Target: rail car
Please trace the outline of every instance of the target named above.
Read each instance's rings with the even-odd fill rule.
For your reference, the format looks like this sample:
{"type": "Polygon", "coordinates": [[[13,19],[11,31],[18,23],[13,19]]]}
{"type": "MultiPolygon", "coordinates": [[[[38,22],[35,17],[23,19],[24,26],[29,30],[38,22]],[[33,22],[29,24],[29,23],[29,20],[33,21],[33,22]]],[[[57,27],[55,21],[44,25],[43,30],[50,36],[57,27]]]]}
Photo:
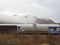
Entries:
{"type": "Polygon", "coordinates": [[[8,33],[6,34],[10,33],[9,34],[17,31],[17,25],[7,24],[0,24],[0,33],[8,33]]]}
{"type": "Polygon", "coordinates": [[[48,32],[51,33],[60,33],[60,26],[48,26],[49,30],[48,32]]]}
{"type": "Polygon", "coordinates": [[[10,32],[14,32],[14,31],[21,34],[42,34],[40,33],[49,34],[60,34],[60,25],[58,24],[0,24],[0,32],[4,32],[4,31],[9,33],[10,32]]]}

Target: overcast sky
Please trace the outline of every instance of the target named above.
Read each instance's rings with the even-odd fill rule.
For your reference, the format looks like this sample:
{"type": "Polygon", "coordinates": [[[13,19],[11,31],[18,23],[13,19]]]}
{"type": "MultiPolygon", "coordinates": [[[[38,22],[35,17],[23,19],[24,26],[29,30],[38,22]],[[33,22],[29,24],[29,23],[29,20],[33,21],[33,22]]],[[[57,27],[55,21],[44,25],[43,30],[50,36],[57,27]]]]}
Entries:
{"type": "Polygon", "coordinates": [[[10,15],[17,14],[21,16],[27,15],[31,15],[36,16],[42,18],[49,18],[55,21],[56,22],[60,22],[60,0],[0,0],[0,13],[3,14],[10,15]]]}

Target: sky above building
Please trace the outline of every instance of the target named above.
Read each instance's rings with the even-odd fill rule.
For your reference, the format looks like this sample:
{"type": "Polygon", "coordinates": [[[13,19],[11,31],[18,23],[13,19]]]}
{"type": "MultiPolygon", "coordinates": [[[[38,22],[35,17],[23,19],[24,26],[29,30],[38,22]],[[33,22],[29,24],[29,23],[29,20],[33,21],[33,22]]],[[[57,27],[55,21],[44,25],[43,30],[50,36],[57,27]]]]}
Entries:
{"type": "Polygon", "coordinates": [[[0,0],[0,14],[10,15],[8,16],[12,15],[10,16],[15,15],[16,15],[16,14],[20,16],[31,15],[36,16],[40,18],[49,18],[55,21],[56,22],[60,22],[60,0],[0,0]]]}

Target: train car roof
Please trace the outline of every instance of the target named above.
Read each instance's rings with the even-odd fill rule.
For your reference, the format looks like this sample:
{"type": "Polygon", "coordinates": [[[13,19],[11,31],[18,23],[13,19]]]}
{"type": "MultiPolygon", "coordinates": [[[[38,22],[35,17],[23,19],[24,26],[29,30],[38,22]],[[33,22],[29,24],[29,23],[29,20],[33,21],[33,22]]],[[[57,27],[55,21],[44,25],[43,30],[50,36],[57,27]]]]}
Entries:
{"type": "MultiPolygon", "coordinates": [[[[4,25],[8,25],[11,26],[9,25],[18,26],[32,26],[34,24],[0,24],[0,26],[4,25]]],[[[35,24],[38,26],[53,26],[51,27],[56,26],[60,26],[59,24],[35,24]]]]}
{"type": "Polygon", "coordinates": [[[0,26],[16,26],[16,24],[0,24],[0,26]]]}
{"type": "Polygon", "coordinates": [[[60,26],[59,24],[36,24],[39,26],[60,26]]]}
{"type": "Polygon", "coordinates": [[[47,26],[50,28],[60,28],[60,26],[47,26]]]}

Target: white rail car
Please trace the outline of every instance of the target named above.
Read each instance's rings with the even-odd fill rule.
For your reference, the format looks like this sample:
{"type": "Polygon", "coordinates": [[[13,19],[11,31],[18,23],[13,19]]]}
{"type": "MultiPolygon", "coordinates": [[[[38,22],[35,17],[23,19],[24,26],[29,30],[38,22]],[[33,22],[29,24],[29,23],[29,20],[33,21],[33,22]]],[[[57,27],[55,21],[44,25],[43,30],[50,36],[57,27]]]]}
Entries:
{"type": "Polygon", "coordinates": [[[20,32],[25,33],[60,33],[60,25],[56,24],[22,24],[22,27],[20,24],[20,28],[19,32],[22,33],[20,32]]]}

